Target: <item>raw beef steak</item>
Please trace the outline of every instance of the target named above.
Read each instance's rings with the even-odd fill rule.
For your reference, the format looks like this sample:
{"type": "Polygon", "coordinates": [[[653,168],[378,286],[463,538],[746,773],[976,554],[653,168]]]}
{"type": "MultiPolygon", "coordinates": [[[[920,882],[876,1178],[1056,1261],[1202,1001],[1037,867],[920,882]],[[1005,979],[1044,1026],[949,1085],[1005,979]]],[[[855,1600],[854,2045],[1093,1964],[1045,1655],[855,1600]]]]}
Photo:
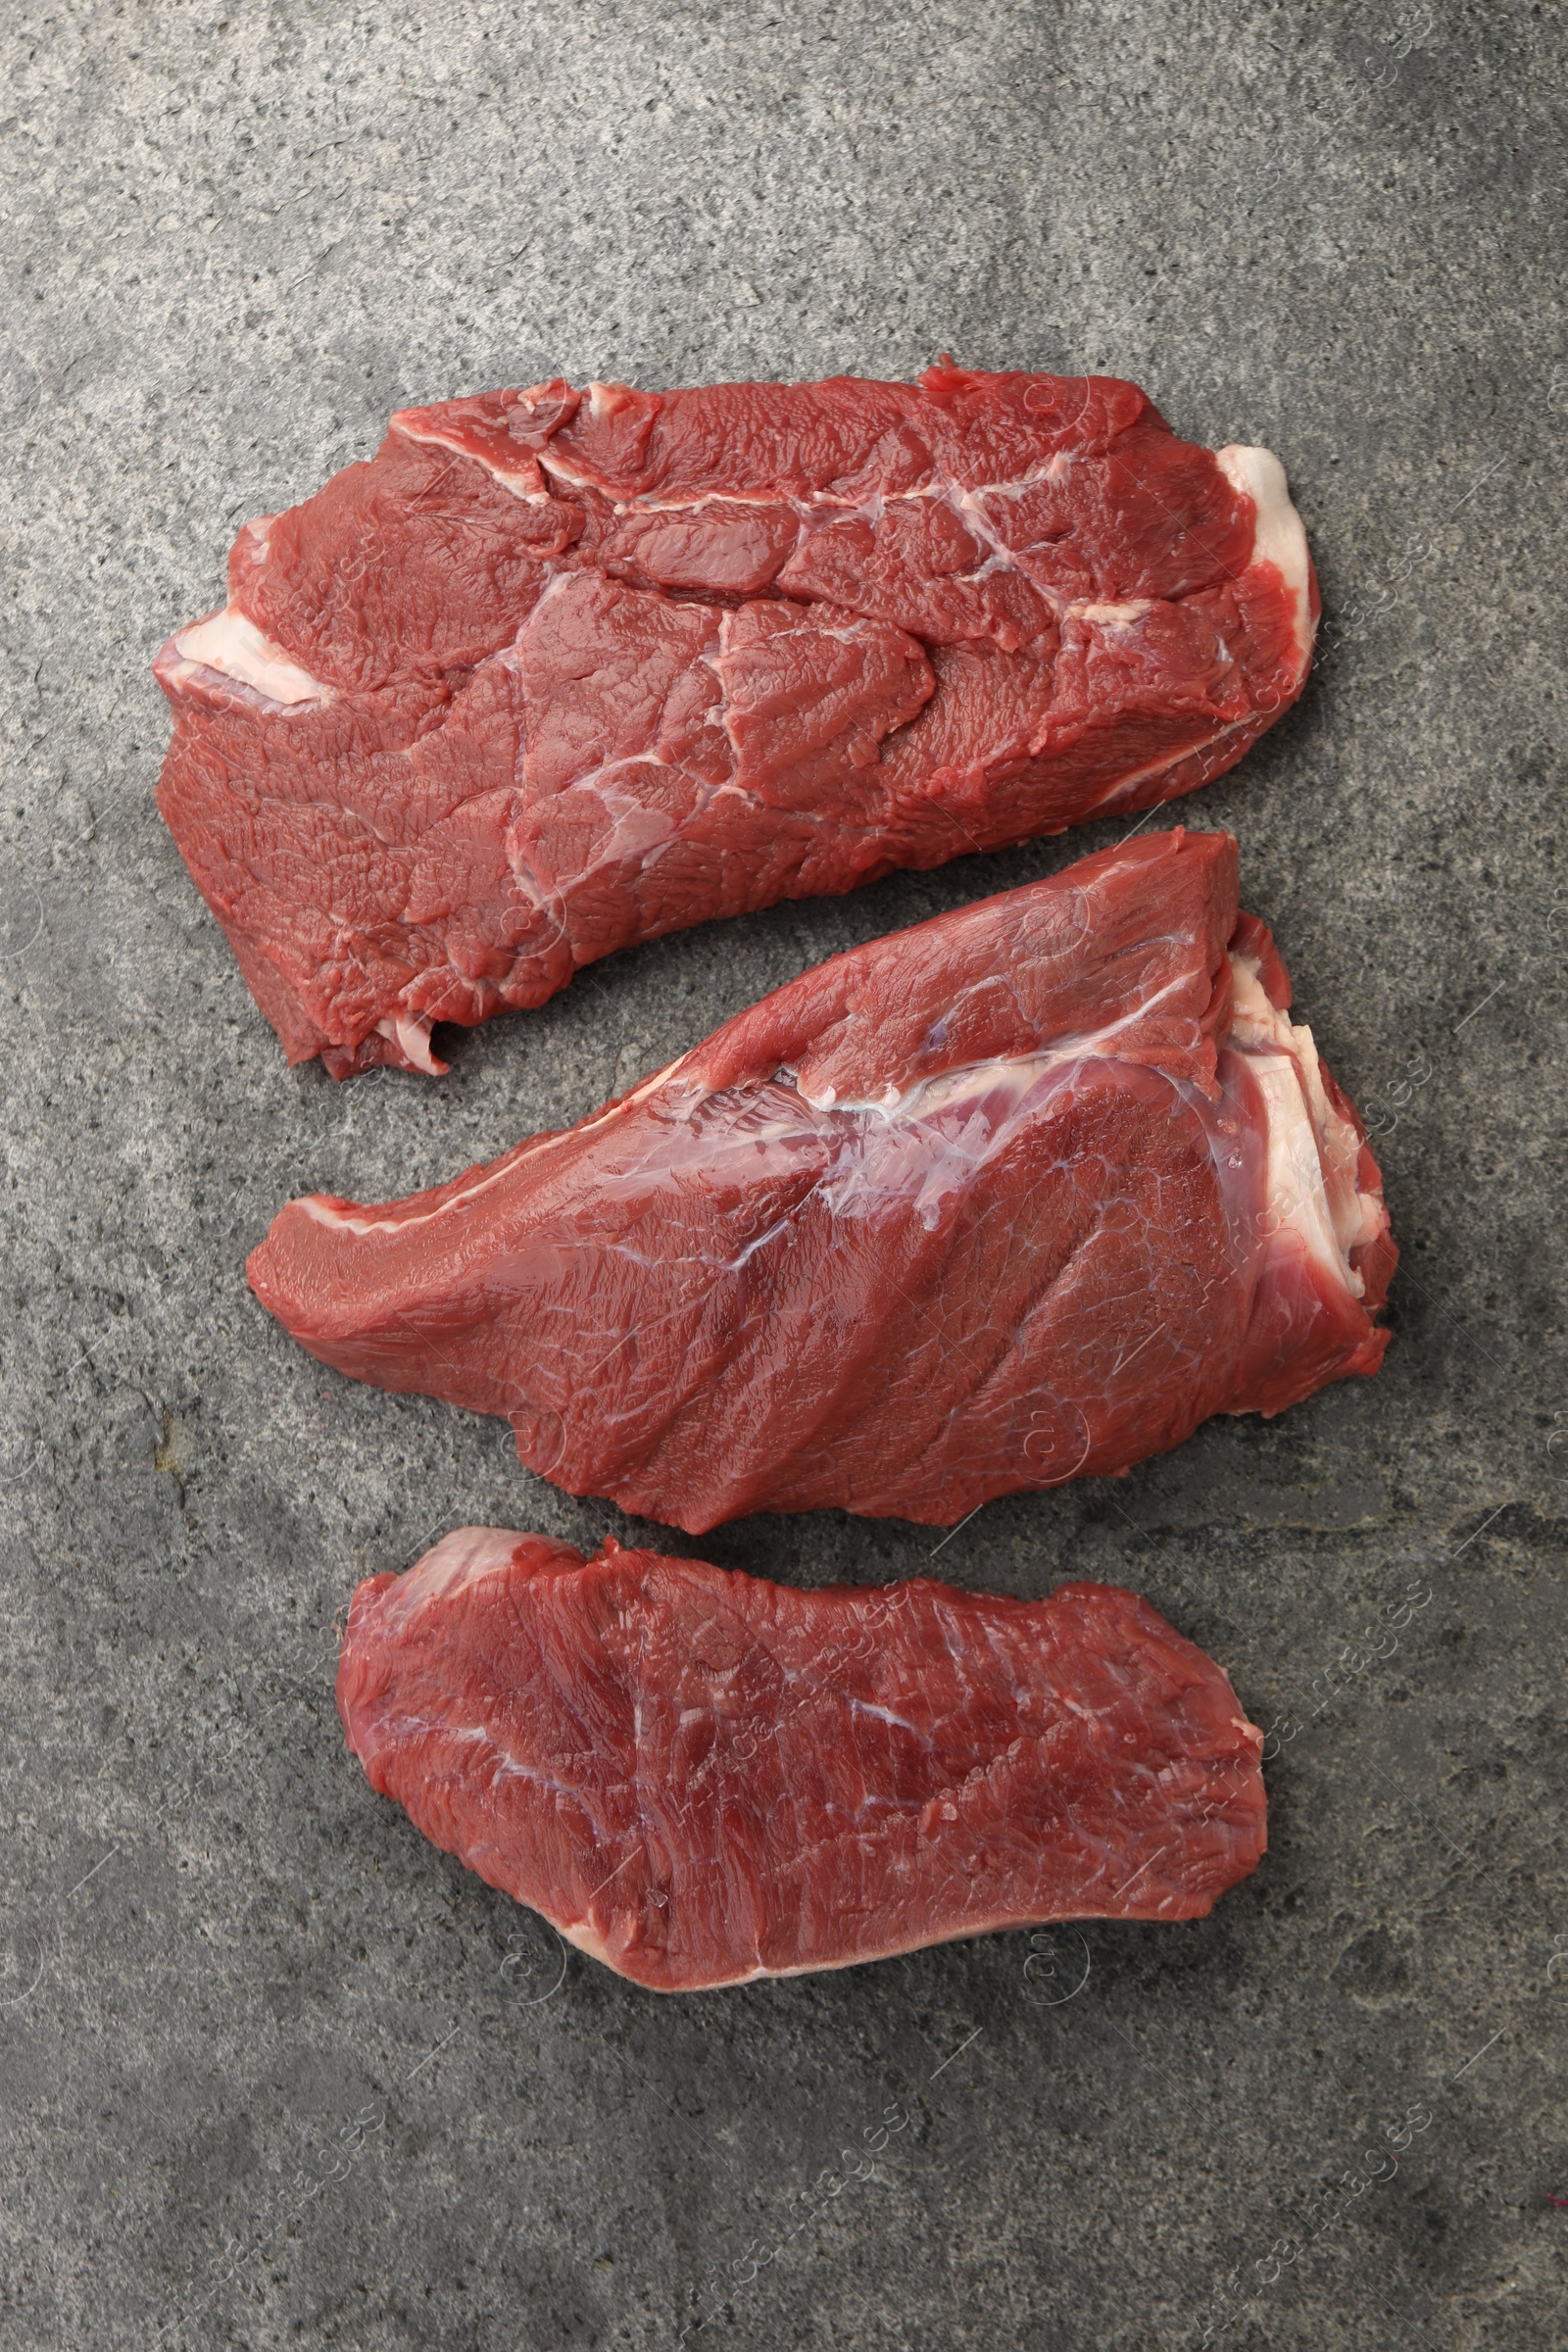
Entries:
{"type": "Polygon", "coordinates": [[[523,1462],[564,1487],[698,1532],[745,1512],[831,1507],[949,1524],[1000,1493],[1115,1471],[1180,1442],[1209,1413],[1277,1410],[1347,1374],[1375,1371],[1387,1341],[1373,1321],[1395,1261],[1377,1169],[1355,1116],[1288,1014],[1290,987],[1267,930],[1238,908],[1235,841],[1179,831],[1136,840],[1035,884],[852,951],[779,990],[599,1115],[413,1199],[375,1209],[317,1197],[287,1206],[249,1262],[256,1295],[315,1355],[357,1377],[511,1417],[523,1462]]]}
{"type": "Polygon", "coordinates": [[[1318,607],[1304,537],[1277,460],[1261,449],[1203,450],[1176,439],[1139,389],[1115,379],[976,374],[946,366],[906,384],[723,385],[662,395],[559,382],[399,413],[375,460],[347,468],[302,507],[247,523],[233,548],[228,606],[175,634],[155,664],[177,717],[159,801],[183,855],[292,1061],[320,1054],[335,1077],[379,1061],[436,1071],[430,1028],[544,1002],[584,963],[674,928],[1041,835],[1112,808],[1133,810],[1188,791],[1231,765],[1302,687],[1318,607]]]}
{"type": "Polygon", "coordinates": [[[1266,1846],[1261,1742],[1221,1670],[1133,1593],[1076,1583],[1036,1603],[973,1594],[931,1582],[806,1592],[609,1543],[594,1560],[548,1539],[470,1528],[448,1537],[406,1575],[365,1581],[353,1599],[336,1690],[348,1740],[375,1788],[402,1803],[422,1833],[617,1972],[657,1990],[689,1990],[866,1961],[987,1931],[1091,1916],[1168,1921],[1199,1917],[1256,1865],[1266,1846]]]}

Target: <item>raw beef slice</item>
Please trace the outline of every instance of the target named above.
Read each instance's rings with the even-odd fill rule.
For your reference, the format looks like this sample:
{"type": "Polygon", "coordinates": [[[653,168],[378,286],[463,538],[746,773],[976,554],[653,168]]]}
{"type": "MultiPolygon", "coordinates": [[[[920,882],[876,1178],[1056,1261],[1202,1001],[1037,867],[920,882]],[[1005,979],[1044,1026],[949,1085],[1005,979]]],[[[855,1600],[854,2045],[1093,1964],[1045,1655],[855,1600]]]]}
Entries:
{"type": "Polygon", "coordinates": [[[567,1133],[537,1137],[441,1188],[381,1208],[316,1197],[287,1206],[249,1262],[256,1295],[314,1354],[353,1376],[511,1418],[523,1462],[564,1487],[697,1532],[748,1511],[832,1507],[949,1524],[1002,1493],[1114,1472],[1178,1443],[1210,1413],[1278,1410],[1334,1380],[1377,1369],[1388,1336],[1373,1322],[1395,1261],[1378,1172],[1354,1114],[1287,1012],[1291,988],[1266,929],[1238,908],[1235,841],[1180,831],[1135,840],[1042,881],[850,952],[780,989],[623,1099],[567,1133]]]}
{"type": "Polygon", "coordinates": [[[398,413],[375,460],[347,468],[301,508],[247,523],[234,546],[227,607],[176,633],[155,664],[176,714],[159,801],[185,859],[293,1061],[319,1054],[335,1077],[379,1061],[436,1071],[430,1028],[545,1002],[582,965],[638,940],[788,898],[843,891],[897,866],[924,866],[1186,792],[1228,767],[1301,689],[1318,607],[1304,537],[1277,460],[1261,449],[1203,450],[1176,439],[1139,389],[1114,379],[973,374],[948,366],[907,384],[722,385],[662,395],[560,382],[398,413]]]}
{"type": "Polygon", "coordinates": [[[691,1990],[865,1961],[1001,1928],[1094,1917],[1171,1921],[1201,1916],[1260,1860],[1266,1841],[1261,1741],[1220,1669],[1135,1595],[1112,1587],[1071,1583],[1041,1602],[976,1595],[931,1582],[808,1592],[609,1543],[594,1560],[548,1539],[470,1528],[448,1537],[407,1574],[365,1581],[353,1599],[336,1690],[348,1740],[375,1788],[402,1803],[422,1833],[617,1972],[657,1990],[691,1990]]]}

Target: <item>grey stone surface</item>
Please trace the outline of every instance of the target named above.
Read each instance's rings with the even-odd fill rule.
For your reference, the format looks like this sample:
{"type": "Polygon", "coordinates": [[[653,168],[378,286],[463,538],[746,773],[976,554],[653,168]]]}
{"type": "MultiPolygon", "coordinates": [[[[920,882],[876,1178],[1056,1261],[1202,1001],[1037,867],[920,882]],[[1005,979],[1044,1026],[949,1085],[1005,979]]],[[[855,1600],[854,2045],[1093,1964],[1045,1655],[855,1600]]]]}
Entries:
{"type": "MultiPolygon", "coordinates": [[[[1568,366],[1559,314],[1564,19],[1519,0],[1395,6],[700,4],[15,0],[2,30],[0,995],[7,1011],[0,1515],[5,1619],[0,1873],[0,2342],[21,2347],[673,2347],[861,2348],[1239,2346],[1531,2352],[1565,2340],[1567,1950],[1560,1583],[1568,1475],[1563,1342],[1562,499],[1568,366]],[[593,1537],[619,1522],[520,1473],[503,1427],[348,1386],[295,1352],[248,1298],[243,1255],[294,1190],[400,1191],[570,1117],[823,954],[1098,847],[1096,833],[662,943],[465,1044],[445,1084],[288,1073],[154,811],[166,718],[146,664],[170,626],[216,602],[233,529],[372,449],[392,407],[558,371],[661,384],[734,374],[907,373],[947,347],[970,364],[1103,368],[1141,379],[1182,431],[1278,449],[1309,525],[1326,597],[1325,654],[1303,706],[1185,817],[1240,832],[1248,902],[1273,920],[1331,1066],[1374,1117],[1403,1257],[1388,1369],[1269,1425],[1221,1424],[1131,1478],[991,1506],[942,1549],[953,1580],[1029,1594],[1084,1573],[1135,1585],[1222,1659],[1271,1740],[1272,1853],[1206,1924],[986,1940],[822,1979],[666,2002],[612,1981],[421,1841],[345,1756],[331,1699],[335,1627],[356,1579],[474,1519],[593,1537]]],[[[741,1523],[689,1549],[789,1579],[886,1578],[925,1567],[933,1539],[905,1525],[741,1523]]]]}

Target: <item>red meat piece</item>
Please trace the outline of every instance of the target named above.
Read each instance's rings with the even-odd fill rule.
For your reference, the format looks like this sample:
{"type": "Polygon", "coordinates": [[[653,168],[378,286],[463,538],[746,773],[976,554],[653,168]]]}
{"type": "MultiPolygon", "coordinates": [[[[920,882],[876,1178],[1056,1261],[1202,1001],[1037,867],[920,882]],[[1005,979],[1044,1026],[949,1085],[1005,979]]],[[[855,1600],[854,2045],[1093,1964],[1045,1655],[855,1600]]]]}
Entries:
{"type": "Polygon", "coordinates": [[[998,1494],[1124,1470],[1220,1412],[1276,1412],[1332,1381],[1378,1368],[1389,1337],[1374,1321],[1396,1259],[1376,1166],[1357,1119],[1288,1014],[1289,984],[1266,929],[1239,908],[1235,841],[1179,831],[1135,840],[1039,882],[850,952],[780,989],[613,1105],[427,1193],[378,1208],[316,1197],[285,1207],[248,1266],[256,1295],[315,1355],[356,1377],[511,1418],[523,1462],[562,1486],[698,1532],[745,1512],[830,1507],[949,1525],[998,1494]]]}
{"type": "Polygon", "coordinates": [[[587,961],[674,928],[1017,841],[1186,792],[1229,766],[1302,688],[1318,608],[1304,535],[1269,453],[1186,445],[1128,383],[944,369],[904,384],[730,385],[660,395],[558,383],[399,413],[375,460],[347,468],[302,507],[247,523],[233,549],[228,606],[174,635],[154,665],[176,712],[159,805],[291,1060],[319,1054],[336,1077],[380,1061],[434,1070],[430,1027],[542,1003],[587,961]]]}
{"type": "Polygon", "coordinates": [[[353,1600],[336,1688],[348,1740],[375,1788],[402,1803],[422,1833],[620,1974],[656,1990],[692,1990],[865,1961],[997,1929],[1090,1917],[1171,1921],[1201,1916],[1260,1860],[1266,1843],[1260,1734],[1246,1718],[1223,1671],[1129,1592],[1070,1583],[1041,1602],[978,1595],[931,1582],[800,1592],[709,1565],[608,1544],[593,1560],[548,1539],[471,1528],[449,1536],[405,1576],[368,1579],[353,1600]]]}

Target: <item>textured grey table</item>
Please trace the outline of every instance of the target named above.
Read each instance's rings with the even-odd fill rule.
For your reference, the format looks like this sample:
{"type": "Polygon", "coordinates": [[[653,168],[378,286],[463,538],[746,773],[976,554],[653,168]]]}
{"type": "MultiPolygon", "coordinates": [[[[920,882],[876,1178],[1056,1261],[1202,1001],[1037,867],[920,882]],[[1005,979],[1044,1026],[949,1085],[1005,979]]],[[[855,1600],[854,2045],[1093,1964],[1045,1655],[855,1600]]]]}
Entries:
{"type": "MultiPolygon", "coordinates": [[[[457,2347],[697,2346],[1494,2348],[1563,2342],[1568,2180],[1561,1564],[1568,1477],[1560,1229],[1565,954],[1559,737],[1568,351],[1558,316],[1563,17],[1518,0],[1373,9],[1148,5],[492,5],[19,2],[4,38],[0,975],[8,1020],[0,1538],[4,1581],[1,2341],[8,2347],[457,2347]],[[1138,377],[1185,433],[1274,446],[1307,518],[1327,599],[1323,661],[1302,707],[1185,816],[1240,832],[1247,901],[1273,920],[1330,1064],[1374,1118],[1403,1257],[1388,1369],[1265,1426],[1227,1422],[1130,1478],[988,1507],[940,1555],[954,1581],[1034,1595],[1070,1574],[1131,1583],[1222,1659],[1270,1739],[1273,1846],[1262,1870],[1201,1925],[998,1938],[837,1976],[668,2002],[617,1983],[423,1843],[345,1755],[331,1698],[335,1624],[355,1581],[466,1520],[595,1536],[621,1523],[520,1473],[504,1427],[349,1386],[295,1352],[248,1298],[243,1254],[293,1191],[399,1192],[588,1108],[823,954],[1098,847],[1089,835],[664,942],[466,1043],[445,1084],[287,1072],[154,811],[167,720],[146,663],[170,626],[216,602],[232,530],[371,450],[393,406],[560,371],[662,384],[723,375],[911,372],[945,347],[969,364],[1104,369],[1138,377]]],[[[690,1549],[803,1583],[923,1569],[929,1533],[822,1518],[740,1524],[690,1549]]]]}

